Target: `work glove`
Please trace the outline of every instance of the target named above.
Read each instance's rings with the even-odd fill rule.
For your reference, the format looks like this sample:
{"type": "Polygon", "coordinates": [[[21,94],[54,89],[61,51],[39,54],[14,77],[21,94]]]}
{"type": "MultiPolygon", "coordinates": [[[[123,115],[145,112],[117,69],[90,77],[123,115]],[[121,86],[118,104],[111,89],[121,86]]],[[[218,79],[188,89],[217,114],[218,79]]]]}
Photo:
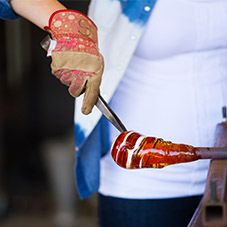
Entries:
{"type": "Polygon", "coordinates": [[[51,68],[53,73],[61,82],[69,87],[69,93],[74,97],[78,97],[85,91],[82,108],[82,113],[89,114],[96,102],[99,92],[99,88],[104,66],[103,58],[98,49],[97,32],[97,27],[87,16],[77,11],[71,10],[59,10],[52,14],[49,20],[49,26],[44,28],[46,30],[51,34],[53,41],[49,48],[48,53],[52,58],[51,68]]]}

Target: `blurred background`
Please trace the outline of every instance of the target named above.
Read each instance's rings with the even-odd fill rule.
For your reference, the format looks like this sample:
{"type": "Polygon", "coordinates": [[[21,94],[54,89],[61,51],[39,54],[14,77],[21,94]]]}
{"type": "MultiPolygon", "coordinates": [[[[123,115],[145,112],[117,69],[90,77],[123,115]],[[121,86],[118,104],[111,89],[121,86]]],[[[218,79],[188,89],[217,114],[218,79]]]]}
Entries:
{"type": "MultiPolygon", "coordinates": [[[[51,59],[46,57],[45,51],[41,48],[39,42],[48,34],[22,18],[14,21],[6,21],[0,20],[0,40],[1,44],[0,59],[0,227],[71,227],[78,226],[82,227],[97,226],[97,215],[96,194],[87,200],[80,200],[77,193],[74,180],[74,138],[73,131],[74,99],[68,94],[67,87],[61,84],[50,72],[50,66],[51,59]]],[[[66,7],[80,11],[86,14],[90,0],[80,0],[68,1],[61,1],[66,7]]]]}

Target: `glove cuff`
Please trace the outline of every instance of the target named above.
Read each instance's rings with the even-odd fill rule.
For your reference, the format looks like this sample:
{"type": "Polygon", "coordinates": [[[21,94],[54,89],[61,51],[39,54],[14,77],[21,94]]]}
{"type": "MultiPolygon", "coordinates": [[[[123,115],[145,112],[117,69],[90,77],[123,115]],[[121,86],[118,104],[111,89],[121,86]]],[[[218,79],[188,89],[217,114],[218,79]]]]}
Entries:
{"type": "Polygon", "coordinates": [[[53,13],[51,16],[49,20],[49,26],[45,26],[44,29],[48,31],[52,35],[52,39],[56,40],[61,38],[64,37],[76,38],[80,38],[91,41],[97,45],[97,28],[93,21],[84,14],[80,12],[73,10],[69,10],[65,9],[63,10],[59,10],[53,13]]]}

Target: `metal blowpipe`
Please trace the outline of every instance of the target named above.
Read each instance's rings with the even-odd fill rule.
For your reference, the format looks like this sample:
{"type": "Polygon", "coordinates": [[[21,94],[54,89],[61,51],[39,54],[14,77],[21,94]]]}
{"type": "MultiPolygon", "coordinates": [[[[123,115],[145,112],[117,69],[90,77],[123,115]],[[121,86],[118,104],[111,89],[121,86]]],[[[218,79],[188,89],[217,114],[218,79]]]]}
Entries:
{"type": "Polygon", "coordinates": [[[201,147],[196,147],[195,150],[196,155],[200,158],[198,159],[227,159],[227,147],[222,147],[224,148],[220,147],[211,148],[201,147]]]}
{"type": "Polygon", "coordinates": [[[227,137],[227,130],[223,130],[223,129],[227,129],[227,123],[226,110],[226,106],[223,106],[222,110],[222,114],[223,118],[222,123],[218,124],[218,128],[222,128],[221,132],[218,131],[220,131],[219,129],[216,133],[216,141],[217,145],[222,146],[224,147],[216,147],[216,144],[214,148],[196,148],[196,154],[203,159],[227,159],[227,149],[226,145],[227,137]],[[221,135],[219,134],[221,133],[221,135]]]}

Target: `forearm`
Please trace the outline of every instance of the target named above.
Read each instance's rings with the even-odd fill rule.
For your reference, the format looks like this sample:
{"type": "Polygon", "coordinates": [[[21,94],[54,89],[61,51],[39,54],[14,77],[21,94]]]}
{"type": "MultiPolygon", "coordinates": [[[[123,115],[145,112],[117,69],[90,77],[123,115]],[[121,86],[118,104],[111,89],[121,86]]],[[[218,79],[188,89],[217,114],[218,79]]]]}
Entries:
{"type": "Polygon", "coordinates": [[[49,19],[53,12],[54,12],[61,9],[65,9],[66,7],[56,0],[11,0],[11,5],[14,11],[18,14],[30,21],[42,29],[43,29],[45,25],[46,27],[48,24],[49,19]]]}

